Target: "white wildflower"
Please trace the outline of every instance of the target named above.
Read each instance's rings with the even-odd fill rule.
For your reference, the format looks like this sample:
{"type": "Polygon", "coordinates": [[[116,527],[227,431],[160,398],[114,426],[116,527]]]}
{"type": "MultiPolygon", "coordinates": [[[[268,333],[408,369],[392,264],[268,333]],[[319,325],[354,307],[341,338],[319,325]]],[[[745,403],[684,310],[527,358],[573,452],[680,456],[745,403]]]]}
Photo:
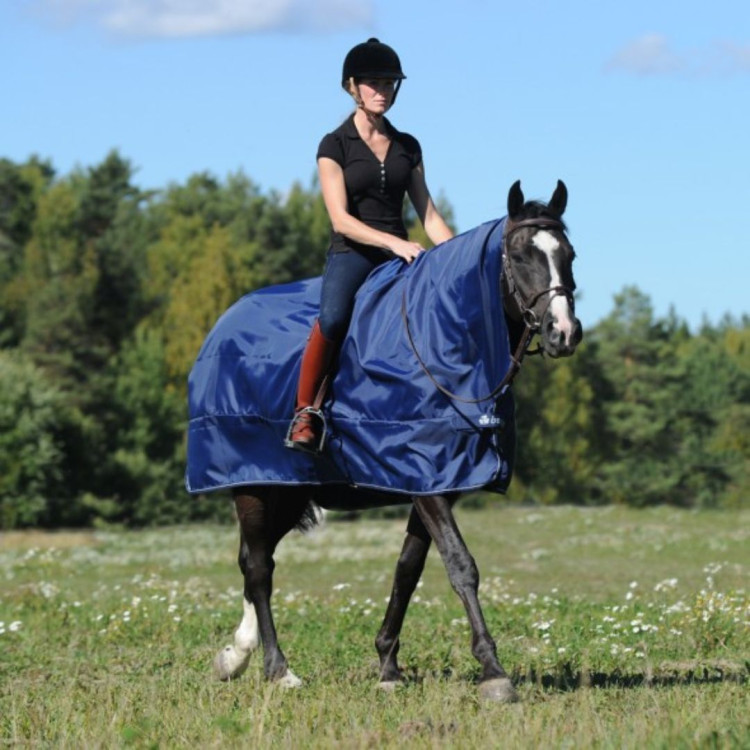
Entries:
{"type": "Polygon", "coordinates": [[[654,587],[654,591],[659,592],[668,589],[675,589],[678,582],[678,578],[671,578],[658,582],[654,587]]]}
{"type": "Polygon", "coordinates": [[[43,597],[47,599],[51,598],[57,594],[59,590],[56,586],[48,582],[41,582],[39,585],[39,591],[43,597]]]}
{"type": "Polygon", "coordinates": [[[555,621],[553,618],[552,620],[546,621],[542,620],[532,624],[534,625],[531,626],[541,631],[545,631],[549,630],[552,625],[555,621]]]}

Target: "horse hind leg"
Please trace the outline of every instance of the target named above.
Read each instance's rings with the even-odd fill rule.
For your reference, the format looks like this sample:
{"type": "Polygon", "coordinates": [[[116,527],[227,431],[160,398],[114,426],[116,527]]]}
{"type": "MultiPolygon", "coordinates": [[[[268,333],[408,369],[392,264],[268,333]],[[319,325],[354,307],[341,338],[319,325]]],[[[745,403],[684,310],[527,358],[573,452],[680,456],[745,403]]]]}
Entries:
{"type": "Polygon", "coordinates": [[[214,671],[220,679],[232,679],[243,673],[247,667],[252,651],[262,642],[264,652],[264,671],[267,678],[287,687],[298,687],[302,683],[289,668],[285,657],[279,646],[270,604],[274,564],[273,555],[279,540],[290,530],[301,523],[305,525],[308,503],[306,497],[294,493],[280,498],[279,493],[258,488],[253,495],[238,492],[235,496],[235,504],[241,531],[241,542],[239,564],[244,576],[243,620],[235,633],[234,644],[223,648],[214,660],[214,671]]]}
{"type": "Polygon", "coordinates": [[[246,671],[252,652],[258,648],[259,640],[258,621],[254,606],[243,597],[243,618],[234,635],[234,643],[225,647],[218,652],[213,663],[214,673],[219,680],[226,681],[238,678],[246,671]]]}

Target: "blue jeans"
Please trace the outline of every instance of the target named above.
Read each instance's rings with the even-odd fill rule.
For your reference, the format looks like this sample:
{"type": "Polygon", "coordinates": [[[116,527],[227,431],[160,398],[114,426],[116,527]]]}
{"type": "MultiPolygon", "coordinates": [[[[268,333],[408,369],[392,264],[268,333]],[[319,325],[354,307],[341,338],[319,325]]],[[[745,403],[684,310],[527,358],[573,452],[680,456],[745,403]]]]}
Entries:
{"type": "Polygon", "coordinates": [[[329,252],[323,275],[319,319],[320,330],[324,337],[335,342],[341,342],[347,331],[353,308],[356,293],[371,271],[390,258],[385,252],[374,248],[365,251],[329,252]]]}

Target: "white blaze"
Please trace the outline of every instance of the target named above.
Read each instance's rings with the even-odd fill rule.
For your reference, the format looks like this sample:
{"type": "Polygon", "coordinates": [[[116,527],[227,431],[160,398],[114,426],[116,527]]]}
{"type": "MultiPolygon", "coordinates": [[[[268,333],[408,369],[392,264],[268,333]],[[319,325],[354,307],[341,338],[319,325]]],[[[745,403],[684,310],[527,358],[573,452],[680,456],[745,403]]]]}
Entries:
{"type": "MultiPolygon", "coordinates": [[[[550,258],[552,254],[559,246],[559,241],[549,232],[545,230],[539,230],[534,236],[532,241],[535,246],[543,252],[550,258]]],[[[554,267],[550,260],[550,267],[552,272],[554,273],[554,267]]]]}
{"type": "MultiPolygon", "coordinates": [[[[555,324],[562,333],[565,340],[570,341],[574,331],[574,317],[567,297],[561,294],[551,293],[549,309],[555,320],[555,324]]],[[[548,262],[550,274],[550,287],[562,286],[562,282],[553,259],[555,252],[560,248],[560,243],[550,231],[542,230],[536,233],[532,241],[534,245],[546,255],[548,262]]]]}

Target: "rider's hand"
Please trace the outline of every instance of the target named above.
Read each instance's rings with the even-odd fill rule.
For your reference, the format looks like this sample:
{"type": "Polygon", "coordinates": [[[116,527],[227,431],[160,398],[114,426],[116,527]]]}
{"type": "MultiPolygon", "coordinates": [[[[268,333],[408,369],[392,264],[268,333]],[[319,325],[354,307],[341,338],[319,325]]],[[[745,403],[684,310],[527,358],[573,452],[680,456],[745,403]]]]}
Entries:
{"type": "Polygon", "coordinates": [[[411,263],[424,249],[419,243],[406,240],[402,240],[398,239],[392,244],[390,249],[396,256],[404,260],[408,263],[411,263]]]}

